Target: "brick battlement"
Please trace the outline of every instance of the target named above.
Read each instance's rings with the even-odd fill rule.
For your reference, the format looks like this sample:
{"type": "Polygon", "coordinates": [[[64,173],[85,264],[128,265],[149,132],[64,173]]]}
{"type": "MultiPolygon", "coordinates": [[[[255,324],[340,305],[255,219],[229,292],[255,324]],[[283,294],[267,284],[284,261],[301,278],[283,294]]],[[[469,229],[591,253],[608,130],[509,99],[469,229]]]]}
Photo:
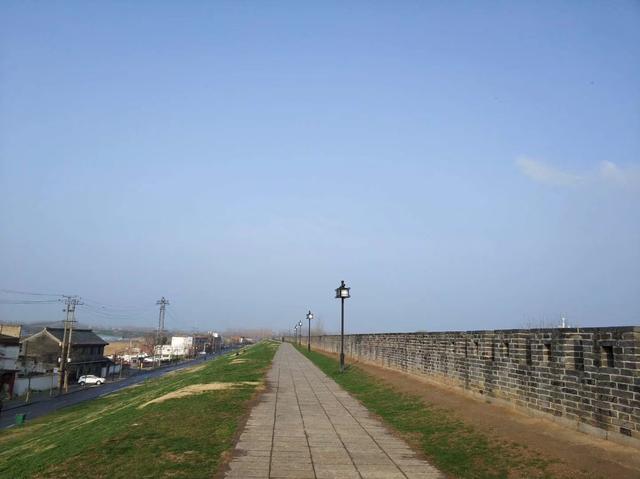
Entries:
{"type": "MultiPolygon", "coordinates": [[[[459,387],[484,399],[514,406],[533,414],[542,415],[585,432],[640,448],[640,327],[623,327],[474,331],[460,332],[358,334],[345,336],[345,355],[349,358],[420,376],[425,379],[459,387]]],[[[336,353],[340,352],[340,335],[326,335],[311,337],[313,348],[336,353]]]]}

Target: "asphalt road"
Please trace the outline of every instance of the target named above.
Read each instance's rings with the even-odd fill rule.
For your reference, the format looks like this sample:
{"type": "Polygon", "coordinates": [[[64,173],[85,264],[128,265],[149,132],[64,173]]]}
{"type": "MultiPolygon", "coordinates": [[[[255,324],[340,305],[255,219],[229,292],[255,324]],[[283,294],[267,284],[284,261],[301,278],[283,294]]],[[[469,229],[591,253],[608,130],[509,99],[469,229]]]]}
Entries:
{"type": "MultiPolygon", "coordinates": [[[[88,386],[70,393],[45,399],[39,402],[27,404],[8,410],[3,410],[0,419],[0,429],[4,429],[15,425],[15,418],[16,414],[27,413],[26,420],[28,421],[63,408],[100,397],[121,389],[146,380],[162,376],[170,372],[197,364],[217,357],[217,355],[207,355],[206,358],[199,358],[174,365],[166,367],[143,372],[124,379],[113,382],[108,382],[99,386],[88,386]]],[[[223,354],[229,352],[224,350],[223,354]]]]}

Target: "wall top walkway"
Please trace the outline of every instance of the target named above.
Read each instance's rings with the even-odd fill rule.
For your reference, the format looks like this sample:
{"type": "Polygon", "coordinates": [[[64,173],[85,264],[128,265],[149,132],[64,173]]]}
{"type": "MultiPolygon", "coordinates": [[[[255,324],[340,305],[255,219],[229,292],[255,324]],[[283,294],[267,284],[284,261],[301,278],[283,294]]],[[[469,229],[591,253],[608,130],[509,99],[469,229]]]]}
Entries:
{"type": "Polygon", "coordinates": [[[285,343],[279,348],[268,376],[269,389],[254,408],[236,447],[227,478],[247,478],[348,479],[352,478],[425,479],[442,478],[441,474],[427,462],[417,457],[405,442],[393,436],[379,420],[371,416],[367,409],[347,393],[289,344],[285,343]]]}

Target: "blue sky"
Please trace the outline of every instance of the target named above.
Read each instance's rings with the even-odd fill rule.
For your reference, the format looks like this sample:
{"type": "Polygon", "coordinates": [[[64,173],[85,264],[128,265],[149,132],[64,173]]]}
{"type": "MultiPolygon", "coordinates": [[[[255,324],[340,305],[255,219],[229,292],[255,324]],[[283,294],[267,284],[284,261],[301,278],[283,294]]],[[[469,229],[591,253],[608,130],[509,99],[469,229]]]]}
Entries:
{"type": "MultiPolygon", "coordinates": [[[[164,294],[171,302],[167,327],[192,328],[270,327],[285,330],[312,309],[328,330],[338,330],[339,306],[332,293],[342,278],[353,288],[347,307],[347,332],[515,328],[558,321],[562,314],[579,326],[640,324],[640,5],[636,2],[408,2],[54,2],[1,2],[0,13],[0,289],[77,294],[110,308],[80,310],[79,319],[92,323],[155,325],[157,299],[164,294]]],[[[62,316],[59,305],[0,305],[0,320],[56,320],[62,316]]]]}

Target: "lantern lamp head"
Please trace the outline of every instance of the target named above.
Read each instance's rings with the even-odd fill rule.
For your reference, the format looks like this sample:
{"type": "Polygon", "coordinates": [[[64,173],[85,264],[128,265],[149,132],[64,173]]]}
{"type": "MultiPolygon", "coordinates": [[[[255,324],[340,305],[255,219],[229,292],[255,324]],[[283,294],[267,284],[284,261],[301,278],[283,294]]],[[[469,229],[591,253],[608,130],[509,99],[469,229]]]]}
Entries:
{"type": "Polygon", "coordinates": [[[336,292],[336,296],[334,296],[338,299],[345,299],[350,298],[350,287],[346,287],[345,282],[341,280],[341,285],[335,290],[336,292]]]}
{"type": "Polygon", "coordinates": [[[313,320],[314,316],[312,312],[309,309],[309,311],[306,317],[307,317],[308,320],[313,320]]]}

